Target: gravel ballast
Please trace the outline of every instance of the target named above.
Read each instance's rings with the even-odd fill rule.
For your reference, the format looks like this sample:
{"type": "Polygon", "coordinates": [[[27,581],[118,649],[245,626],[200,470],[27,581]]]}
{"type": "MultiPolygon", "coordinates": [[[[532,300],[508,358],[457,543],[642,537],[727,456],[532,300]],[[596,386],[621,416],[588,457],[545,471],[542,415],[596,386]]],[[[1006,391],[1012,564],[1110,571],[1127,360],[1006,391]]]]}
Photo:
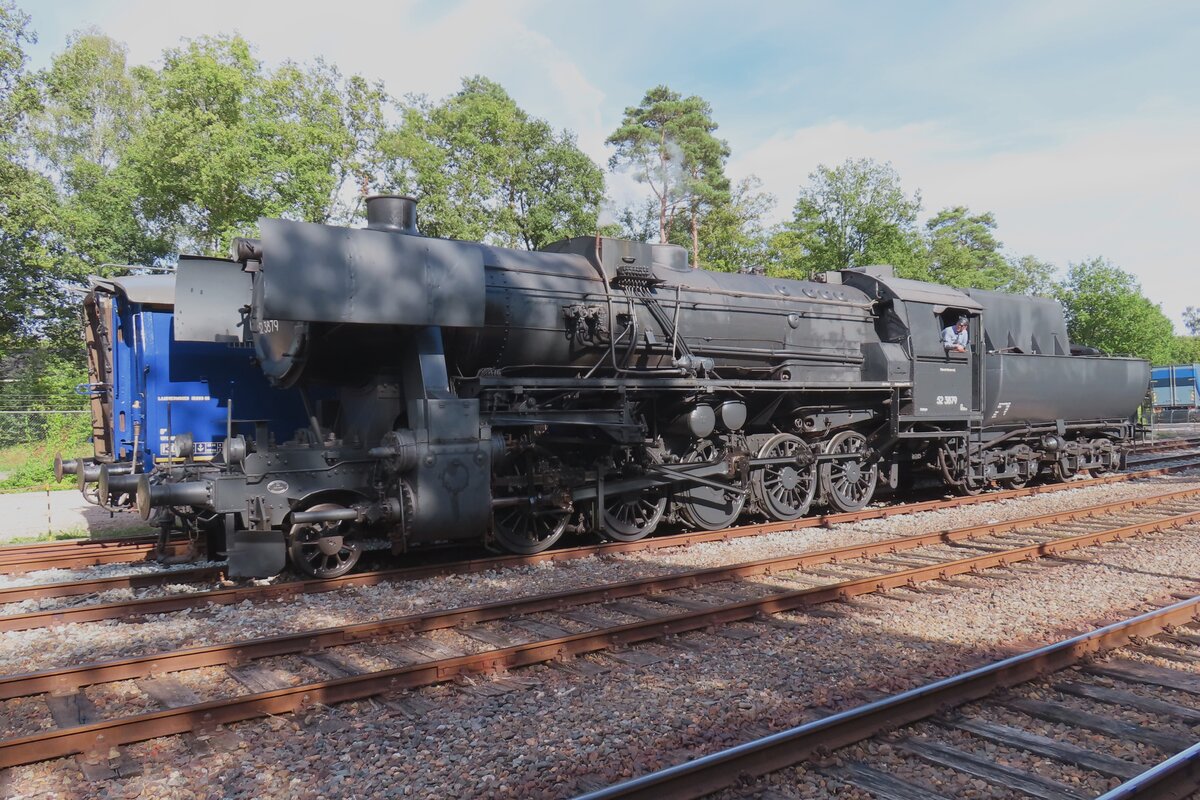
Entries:
{"type": "MultiPolygon", "coordinates": [[[[719,630],[637,648],[663,659],[639,669],[607,654],[516,671],[513,676],[536,684],[485,697],[488,679],[431,687],[403,696],[395,709],[367,700],[290,717],[232,725],[241,743],[200,759],[188,754],[177,737],[122,748],[128,757],[141,763],[143,775],[90,785],[71,761],[48,762],[9,771],[9,794],[14,796],[279,797],[561,797],[660,767],[994,660],[1024,646],[1055,640],[1167,601],[1171,592],[1200,592],[1196,528],[1154,535],[1135,547],[1094,548],[1095,563],[1069,563],[1007,574],[1007,580],[966,579],[976,587],[945,594],[898,592],[838,605],[839,614],[787,614],[777,621],[738,624],[752,639],[731,638],[719,630]]],[[[1197,486],[1195,475],[1092,488],[931,513],[635,555],[359,589],[289,601],[165,615],[139,624],[104,623],[4,634],[0,661],[6,674],[207,642],[331,625],[683,569],[694,569],[843,544],[1001,520],[1197,486]]],[[[813,793],[788,795],[821,797],[838,788],[820,776],[812,776],[813,793]]]]}

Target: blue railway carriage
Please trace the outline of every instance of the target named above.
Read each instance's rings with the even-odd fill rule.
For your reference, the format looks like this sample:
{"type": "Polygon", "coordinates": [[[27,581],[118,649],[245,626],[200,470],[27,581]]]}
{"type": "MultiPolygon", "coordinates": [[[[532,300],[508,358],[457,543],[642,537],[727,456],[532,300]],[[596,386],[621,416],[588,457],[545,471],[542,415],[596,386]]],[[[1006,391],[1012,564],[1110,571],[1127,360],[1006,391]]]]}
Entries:
{"type": "Polygon", "coordinates": [[[1200,375],[1200,364],[1193,363],[1152,368],[1151,374],[1151,394],[1155,421],[1166,423],[1195,421],[1200,418],[1200,393],[1197,386],[1197,379],[1200,375]]]}
{"type": "Polygon", "coordinates": [[[221,457],[222,447],[231,429],[257,425],[261,435],[289,440],[306,419],[301,401],[293,392],[268,391],[267,382],[255,361],[253,347],[239,342],[195,342],[176,339],[175,283],[175,275],[136,275],[110,279],[92,278],[82,305],[90,382],[81,388],[91,399],[93,458],[80,461],[55,460],[57,474],[75,474],[86,499],[107,508],[130,505],[138,476],[171,465],[193,464],[198,468],[221,457]]]}

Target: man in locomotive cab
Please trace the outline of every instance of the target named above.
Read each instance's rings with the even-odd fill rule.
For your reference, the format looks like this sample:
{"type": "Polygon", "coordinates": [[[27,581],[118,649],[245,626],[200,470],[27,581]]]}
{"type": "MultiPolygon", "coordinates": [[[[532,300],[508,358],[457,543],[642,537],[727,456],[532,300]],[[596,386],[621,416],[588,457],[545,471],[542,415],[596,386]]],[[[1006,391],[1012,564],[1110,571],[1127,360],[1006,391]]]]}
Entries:
{"type": "Polygon", "coordinates": [[[948,352],[965,353],[969,344],[968,319],[965,315],[960,315],[953,325],[948,326],[942,330],[941,339],[944,349],[948,352]]]}

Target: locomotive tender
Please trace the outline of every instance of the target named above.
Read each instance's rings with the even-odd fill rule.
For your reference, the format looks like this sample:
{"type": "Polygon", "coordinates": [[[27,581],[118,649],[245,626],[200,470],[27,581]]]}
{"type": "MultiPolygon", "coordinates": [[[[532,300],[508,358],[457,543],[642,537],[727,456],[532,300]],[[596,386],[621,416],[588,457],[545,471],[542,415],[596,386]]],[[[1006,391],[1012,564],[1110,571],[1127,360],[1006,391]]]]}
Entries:
{"type": "Polygon", "coordinates": [[[518,554],[541,551],[570,531],[635,541],[665,522],[718,530],[748,513],[783,522],[804,516],[815,503],[846,511],[865,507],[881,482],[901,487],[919,471],[932,471],[957,491],[974,493],[993,483],[1018,487],[1046,472],[1061,481],[1080,471],[1116,469],[1133,434],[1132,414],[1145,393],[1150,368],[1143,360],[1072,354],[1060,306],[1051,300],[947,287],[898,278],[886,266],[844,270],[806,281],[690,269],[684,248],[583,236],[529,252],[420,236],[412,198],[378,195],[367,199],[367,227],[358,229],[263,219],[261,240],[237,240],[231,260],[186,258],[177,271],[175,339],[253,345],[259,367],[273,386],[299,394],[308,423],[286,442],[267,435],[271,420],[230,419],[219,458],[202,463],[184,446],[182,460],[136,475],[136,507],[167,530],[191,526],[196,516],[221,520],[233,576],[273,576],[288,562],[316,577],[334,577],[353,568],[367,539],[386,539],[395,554],[421,547],[487,542],[518,554]],[[961,315],[969,318],[969,352],[946,352],[939,332],[961,315]]]}

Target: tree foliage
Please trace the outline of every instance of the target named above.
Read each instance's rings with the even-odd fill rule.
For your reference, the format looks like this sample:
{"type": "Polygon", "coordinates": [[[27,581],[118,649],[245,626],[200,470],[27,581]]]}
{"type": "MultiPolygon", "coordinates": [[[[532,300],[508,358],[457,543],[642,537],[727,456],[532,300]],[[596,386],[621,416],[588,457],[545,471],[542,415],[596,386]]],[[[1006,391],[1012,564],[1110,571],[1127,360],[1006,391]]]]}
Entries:
{"type": "Polygon", "coordinates": [[[1185,327],[1192,336],[1200,336],[1200,308],[1193,306],[1187,306],[1183,313],[1183,319],[1185,327]]]}
{"type": "Polygon", "coordinates": [[[460,91],[437,104],[422,98],[411,98],[400,128],[390,133],[383,143],[383,153],[390,163],[387,181],[392,188],[420,196],[422,231],[435,236],[485,241],[500,245],[534,249],[566,236],[594,233],[604,190],[603,172],[577,147],[574,135],[567,131],[555,132],[548,122],[525,113],[499,84],[478,75],[464,80],[460,91]]]}
{"type": "Polygon", "coordinates": [[[786,269],[799,275],[871,264],[892,264],[903,277],[926,278],[928,270],[921,240],[916,224],[921,205],[920,192],[909,197],[901,187],[899,177],[890,164],[881,164],[869,159],[850,159],[833,168],[821,164],[809,177],[809,184],[801,189],[792,218],[774,238],[772,245],[786,269]]]}
{"type": "Polygon", "coordinates": [[[762,181],[752,174],[738,182],[733,188],[728,200],[712,207],[705,215],[700,231],[698,252],[703,254],[704,268],[729,272],[749,270],[766,270],[770,262],[769,233],[764,221],[770,214],[777,202],[775,197],[762,189],[762,181]]]}
{"type": "Polygon", "coordinates": [[[25,69],[27,61],[26,46],[37,41],[29,26],[29,17],[7,0],[0,0],[0,361],[14,350],[36,340],[41,332],[41,320],[56,307],[50,242],[47,233],[57,215],[53,186],[45,177],[27,166],[18,139],[24,115],[36,106],[36,93],[25,69]]]}
{"type": "Polygon", "coordinates": [[[1169,355],[1166,361],[1156,363],[1163,364],[1189,364],[1200,363],[1200,336],[1196,335],[1188,336],[1174,336],[1172,340],[1169,355]]]}
{"type": "Polygon", "coordinates": [[[711,106],[699,96],[685,97],[661,84],[647,91],[639,105],[627,107],[620,125],[606,140],[616,149],[609,162],[612,169],[629,169],[636,180],[647,185],[658,203],[659,242],[670,242],[680,213],[686,212],[694,262],[698,265],[701,230],[706,213],[729,203],[729,181],[723,170],[730,151],[727,144],[714,136],[717,125],[713,119],[711,106]]]}
{"type": "Polygon", "coordinates": [[[1101,257],[1070,265],[1068,275],[1057,291],[1063,304],[1071,341],[1099,348],[1107,353],[1136,355],[1156,363],[1166,363],[1170,360],[1174,337],[1172,324],[1159,308],[1142,295],[1139,283],[1133,276],[1101,257]]]}
{"type": "Polygon", "coordinates": [[[164,53],[164,67],[157,73],[143,72],[148,110],[146,123],[130,143],[126,157],[140,196],[140,209],[149,228],[169,236],[175,243],[203,252],[220,252],[233,236],[254,233],[259,216],[283,217],[315,222],[348,221],[351,207],[345,200],[358,183],[368,182],[381,168],[375,155],[384,131],[384,91],[359,77],[344,78],[336,69],[320,61],[308,68],[287,61],[273,73],[262,68],[244,39],[234,36],[197,39],[164,53]]]}

